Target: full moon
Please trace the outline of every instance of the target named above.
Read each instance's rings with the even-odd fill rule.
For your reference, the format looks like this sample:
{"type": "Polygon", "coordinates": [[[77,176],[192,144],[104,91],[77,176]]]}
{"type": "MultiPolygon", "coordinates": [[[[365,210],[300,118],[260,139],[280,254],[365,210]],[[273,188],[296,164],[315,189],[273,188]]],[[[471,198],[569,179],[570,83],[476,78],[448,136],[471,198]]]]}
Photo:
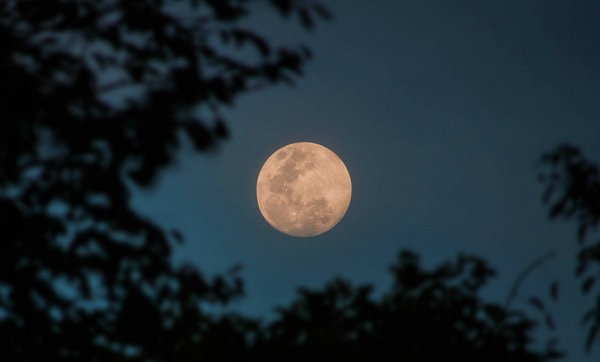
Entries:
{"type": "Polygon", "coordinates": [[[350,176],[344,163],[335,153],[323,146],[308,142],[299,142],[282,147],[270,156],[263,166],[259,174],[257,184],[257,201],[261,213],[268,223],[276,229],[288,235],[299,237],[310,237],[322,234],[333,228],[343,217],[348,209],[351,198],[352,188],[350,176]]]}

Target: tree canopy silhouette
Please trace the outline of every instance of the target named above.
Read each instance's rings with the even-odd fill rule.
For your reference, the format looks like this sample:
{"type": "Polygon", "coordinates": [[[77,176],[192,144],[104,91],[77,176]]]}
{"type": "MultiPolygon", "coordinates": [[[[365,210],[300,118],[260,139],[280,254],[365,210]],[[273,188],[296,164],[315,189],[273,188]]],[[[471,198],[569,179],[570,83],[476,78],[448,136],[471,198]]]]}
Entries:
{"type": "Polygon", "coordinates": [[[403,251],[391,268],[393,280],[391,287],[378,298],[373,297],[373,288],[369,285],[354,287],[342,279],[333,280],[321,290],[299,289],[299,295],[291,305],[278,310],[278,317],[266,327],[262,338],[257,339],[256,352],[261,360],[304,361],[308,359],[366,360],[387,361],[437,361],[444,360],[477,361],[547,361],[559,358],[563,355],[555,346],[556,341],[551,340],[537,352],[532,345],[531,334],[537,322],[520,312],[499,304],[485,301],[480,295],[481,289],[495,273],[481,258],[461,255],[430,270],[423,268],[414,252],[403,251]]]}
{"type": "MultiPolygon", "coordinates": [[[[233,275],[207,280],[193,268],[174,268],[169,261],[172,245],[181,235],[168,233],[130,208],[130,187],[148,187],[160,169],[170,162],[186,136],[198,151],[207,149],[229,134],[220,111],[245,93],[281,82],[294,83],[311,54],[306,47],[277,46],[241,23],[262,3],[280,15],[296,20],[309,29],[316,19],[330,16],[326,9],[316,2],[292,0],[251,1],[235,0],[0,0],[0,8],[0,152],[0,320],[4,360],[117,360],[126,355],[148,360],[168,360],[166,353],[174,346],[160,332],[169,324],[175,332],[184,315],[188,327],[204,317],[195,305],[201,302],[225,303],[241,293],[241,281],[233,275]]],[[[193,332],[184,337],[175,333],[176,345],[192,344],[193,332]]]]}

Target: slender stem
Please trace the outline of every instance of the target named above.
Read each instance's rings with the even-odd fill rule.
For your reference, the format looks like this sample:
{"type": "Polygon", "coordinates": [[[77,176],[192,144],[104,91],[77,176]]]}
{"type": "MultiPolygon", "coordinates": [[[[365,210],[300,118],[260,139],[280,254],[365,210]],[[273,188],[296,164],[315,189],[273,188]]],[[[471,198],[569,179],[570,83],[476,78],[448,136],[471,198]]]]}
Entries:
{"type": "Polygon", "coordinates": [[[519,274],[517,278],[513,284],[505,302],[505,308],[508,308],[516,296],[519,288],[525,279],[532,271],[540,266],[545,262],[556,255],[556,251],[551,251],[539,257],[530,264],[519,274]]]}

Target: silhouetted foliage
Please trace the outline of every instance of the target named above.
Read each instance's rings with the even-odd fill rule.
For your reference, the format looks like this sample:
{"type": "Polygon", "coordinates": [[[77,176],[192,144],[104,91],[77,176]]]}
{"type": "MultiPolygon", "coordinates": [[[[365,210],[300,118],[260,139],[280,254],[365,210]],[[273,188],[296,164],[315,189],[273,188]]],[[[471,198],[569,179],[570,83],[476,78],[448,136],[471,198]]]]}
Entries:
{"type": "MultiPolygon", "coordinates": [[[[600,225],[600,173],[596,164],[586,159],[578,148],[570,145],[562,145],[555,150],[542,156],[542,168],[539,179],[546,185],[543,200],[549,207],[549,215],[551,219],[562,218],[568,220],[575,220],[577,224],[577,237],[579,248],[577,259],[577,268],[575,272],[581,283],[581,289],[584,294],[591,294],[595,287],[600,276],[600,236],[592,234],[600,225]]],[[[598,293],[594,305],[584,314],[582,322],[588,327],[588,334],[585,346],[588,351],[592,348],[594,341],[600,340],[597,336],[600,332],[600,293],[598,293]]]]}
{"type": "Polygon", "coordinates": [[[313,26],[315,17],[328,16],[327,9],[309,0],[244,1],[240,0],[0,0],[0,218],[0,333],[3,341],[0,359],[8,361],[106,360],[172,360],[174,350],[193,351],[200,342],[192,331],[201,331],[210,319],[199,308],[199,303],[226,303],[242,293],[242,282],[234,274],[207,280],[191,267],[175,268],[169,259],[174,242],[180,235],[167,232],[135,212],[130,205],[130,187],[150,186],[160,168],[170,163],[185,137],[200,152],[229,135],[220,111],[245,93],[281,82],[293,83],[311,54],[303,45],[296,48],[276,46],[241,23],[261,3],[283,16],[295,18],[308,29],[313,26]]]}
{"type": "Polygon", "coordinates": [[[261,360],[303,361],[317,359],[392,361],[436,361],[447,360],[470,361],[547,361],[562,357],[551,339],[543,350],[536,352],[531,345],[531,333],[537,323],[522,313],[497,304],[484,301],[479,294],[482,287],[487,284],[494,272],[483,260],[472,256],[461,256],[430,270],[422,268],[416,255],[406,251],[401,253],[392,268],[393,280],[391,287],[379,298],[373,297],[372,287],[368,285],[354,287],[344,280],[336,279],[320,290],[300,289],[298,298],[289,306],[278,310],[278,318],[268,326],[256,345],[256,352],[261,360]]]}
{"type": "MultiPolygon", "coordinates": [[[[262,2],[238,0],[0,0],[0,237],[0,359],[8,361],[101,361],[294,360],[329,357],[352,359],[422,361],[455,358],[491,361],[545,361],[560,356],[552,344],[536,353],[529,344],[534,321],[520,313],[482,300],[478,294],[493,273],[482,260],[466,256],[429,271],[421,268],[415,255],[404,252],[392,270],[395,280],[390,290],[377,300],[368,285],[356,287],[337,279],[321,291],[301,290],[298,298],[267,325],[234,313],[216,314],[207,311],[206,305],[224,305],[243,295],[243,283],[234,271],[209,279],[192,266],[175,267],[170,260],[173,245],[183,237],[176,231],[166,231],[130,208],[130,188],[151,186],[158,172],[170,163],[186,137],[197,151],[207,150],[229,134],[220,112],[243,94],[280,82],[291,83],[299,76],[310,53],[305,47],[278,47],[241,23],[262,2]]],[[[273,0],[263,2],[280,15],[298,20],[307,29],[313,28],[316,18],[329,18],[328,10],[309,0],[273,0]]]]}

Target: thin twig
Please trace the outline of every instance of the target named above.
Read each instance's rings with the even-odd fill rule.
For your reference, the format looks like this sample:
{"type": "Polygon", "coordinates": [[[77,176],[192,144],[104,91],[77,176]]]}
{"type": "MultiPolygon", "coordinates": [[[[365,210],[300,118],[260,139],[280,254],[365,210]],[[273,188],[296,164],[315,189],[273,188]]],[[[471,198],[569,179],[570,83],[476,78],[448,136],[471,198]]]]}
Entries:
{"type": "Polygon", "coordinates": [[[505,302],[505,308],[508,308],[516,296],[518,292],[519,287],[523,282],[526,277],[535,269],[543,264],[544,262],[553,257],[556,256],[556,251],[551,251],[539,257],[530,264],[519,274],[517,278],[513,284],[505,302]]]}

